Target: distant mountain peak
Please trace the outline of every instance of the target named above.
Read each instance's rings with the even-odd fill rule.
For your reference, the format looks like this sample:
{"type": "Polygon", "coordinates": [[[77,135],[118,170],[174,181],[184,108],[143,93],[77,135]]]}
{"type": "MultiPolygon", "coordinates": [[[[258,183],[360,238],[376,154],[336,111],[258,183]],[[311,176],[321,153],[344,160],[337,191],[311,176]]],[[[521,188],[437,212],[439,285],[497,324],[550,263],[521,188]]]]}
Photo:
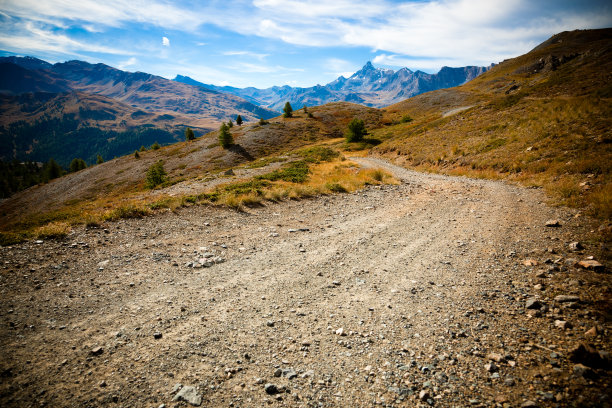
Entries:
{"type": "Polygon", "coordinates": [[[255,104],[273,109],[279,112],[288,100],[296,110],[304,106],[320,105],[335,101],[348,101],[375,107],[382,107],[428,91],[460,85],[474,78],[489,68],[482,67],[442,68],[438,74],[430,74],[420,71],[414,72],[405,67],[398,70],[383,68],[376,68],[371,61],[367,61],[362,68],[348,78],[341,76],[326,85],[320,85],[304,88],[294,88],[287,86],[275,86],[265,89],[224,87],[204,84],[196,81],[186,76],[177,75],[174,80],[180,82],[195,85],[222,92],[228,92],[246,99],[255,104]]]}

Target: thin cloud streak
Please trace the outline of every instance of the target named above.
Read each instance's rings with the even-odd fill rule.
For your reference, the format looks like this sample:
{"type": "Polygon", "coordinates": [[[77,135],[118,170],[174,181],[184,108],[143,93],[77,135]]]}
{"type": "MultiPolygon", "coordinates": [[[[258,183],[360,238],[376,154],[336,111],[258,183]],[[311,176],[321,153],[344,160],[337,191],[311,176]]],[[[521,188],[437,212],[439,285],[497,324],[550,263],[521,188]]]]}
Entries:
{"type": "Polygon", "coordinates": [[[91,43],[86,43],[75,40],[63,34],[56,34],[50,31],[36,26],[35,23],[29,22],[25,24],[25,33],[14,35],[6,35],[0,34],[0,48],[19,50],[27,53],[32,51],[62,53],[72,55],[79,55],[80,50],[81,51],[118,55],[128,55],[133,53],[124,50],[91,43]]]}

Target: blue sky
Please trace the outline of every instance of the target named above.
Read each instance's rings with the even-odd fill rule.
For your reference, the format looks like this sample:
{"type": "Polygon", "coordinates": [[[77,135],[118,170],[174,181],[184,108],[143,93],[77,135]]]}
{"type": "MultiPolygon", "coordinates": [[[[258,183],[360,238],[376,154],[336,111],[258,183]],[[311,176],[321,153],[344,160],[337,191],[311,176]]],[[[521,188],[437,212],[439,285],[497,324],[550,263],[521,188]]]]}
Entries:
{"type": "Polygon", "coordinates": [[[221,85],[268,87],[273,85],[310,86],[327,83],[342,75],[349,75],[371,60],[375,66],[397,69],[405,66],[413,70],[436,72],[443,66],[486,65],[525,53],[552,35],[565,30],[612,27],[612,11],[607,1],[529,0],[448,0],[426,1],[364,0],[312,0],[307,2],[290,0],[183,1],[103,0],[0,0],[0,55],[31,55],[53,63],[73,59],[100,62],[129,71],[143,71],[171,78],[178,74],[187,75],[203,82],[221,85]]]}

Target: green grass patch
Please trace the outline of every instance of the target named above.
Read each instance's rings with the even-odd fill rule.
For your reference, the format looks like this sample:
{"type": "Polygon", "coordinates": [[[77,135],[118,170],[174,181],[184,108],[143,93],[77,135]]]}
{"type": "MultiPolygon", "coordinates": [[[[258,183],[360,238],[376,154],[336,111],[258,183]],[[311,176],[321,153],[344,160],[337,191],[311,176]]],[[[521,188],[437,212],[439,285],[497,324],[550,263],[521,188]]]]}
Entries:
{"type": "Polygon", "coordinates": [[[328,147],[322,146],[316,146],[297,151],[297,154],[304,159],[305,162],[313,163],[330,162],[336,158],[341,154],[336,150],[328,147]]]}
{"type": "Polygon", "coordinates": [[[283,168],[267,174],[256,177],[257,180],[263,180],[276,181],[280,180],[288,182],[297,183],[301,183],[305,182],[308,178],[309,170],[308,164],[304,161],[296,161],[283,168]]]}

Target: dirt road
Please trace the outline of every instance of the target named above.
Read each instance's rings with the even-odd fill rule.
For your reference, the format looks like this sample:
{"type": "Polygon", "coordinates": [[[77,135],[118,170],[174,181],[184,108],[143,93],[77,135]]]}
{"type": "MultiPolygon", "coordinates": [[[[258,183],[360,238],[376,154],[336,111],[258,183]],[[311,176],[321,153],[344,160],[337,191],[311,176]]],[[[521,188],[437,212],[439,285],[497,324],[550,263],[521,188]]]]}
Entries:
{"type": "Polygon", "coordinates": [[[609,274],[581,269],[572,265],[598,250],[590,240],[591,221],[568,209],[547,207],[543,193],[497,182],[415,173],[372,158],[354,159],[364,166],[381,167],[393,172],[402,184],[395,186],[371,186],[361,192],[269,205],[242,213],[205,207],[193,207],[140,220],[123,220],[98,229],[76,231],[64,242],[29,243],[1,249],[0,406],[67,406],[166,407],[198,405],[214,407],[315,406],[532,406],[606,405],[611,380],[607,371],[569,351],[585,340],[600,350],[601,363],[610,349],[609,322],[601,312],[610,292],[609,274]],[[586,249],[571,253],[568,244],[581,240],[586,249]],[[544,226],[551,219],[559,220],[560,227],[544,226]]]}

